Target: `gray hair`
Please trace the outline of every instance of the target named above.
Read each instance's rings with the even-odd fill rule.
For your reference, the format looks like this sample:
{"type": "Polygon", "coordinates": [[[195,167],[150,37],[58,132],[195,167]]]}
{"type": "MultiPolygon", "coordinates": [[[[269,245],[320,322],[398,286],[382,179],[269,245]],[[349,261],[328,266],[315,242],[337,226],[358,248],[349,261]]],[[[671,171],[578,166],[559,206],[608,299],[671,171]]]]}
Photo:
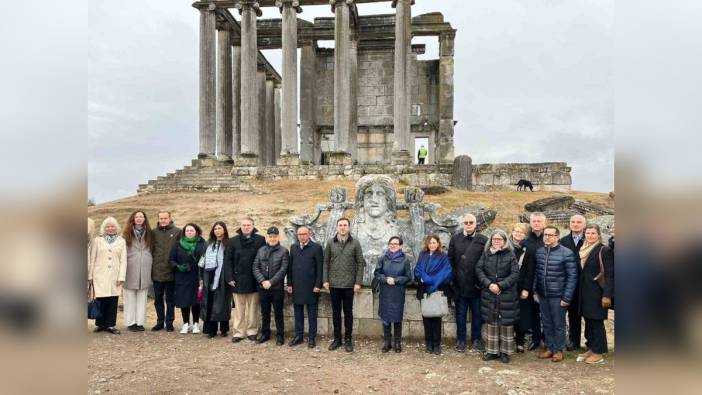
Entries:
{"type": "Polygon", "coordinates": [[[507,249],[511,251],[513,251],[513,247],[510,241],[509,237],[505,231],[501,229],[496,229],[489,233],[488,241],[485,245],[484,251],[487,252],[489,251],[492,245],[492,238],[494,235],[498,235],[503,238],[504,242],[505,240],[505,246],[501,249],[507,249]]]}
{"type": "Polygon", "coordinates": [[[545,222],[546,218],[546,215],[542,212],[532,212],[529,217],[530,221],[535,217],[539,217],[543,219],[545,222]]]}
{"type": "Polygon", "coordinates": [[[107,217],[102,223],[100,227],[100,235],[104,235],[105,233],[105,229],[107,225],[111,224],[115,226],[116,230],[115,234],[120,234],[121,230],[118,221],[113,217],[107,217]]]}

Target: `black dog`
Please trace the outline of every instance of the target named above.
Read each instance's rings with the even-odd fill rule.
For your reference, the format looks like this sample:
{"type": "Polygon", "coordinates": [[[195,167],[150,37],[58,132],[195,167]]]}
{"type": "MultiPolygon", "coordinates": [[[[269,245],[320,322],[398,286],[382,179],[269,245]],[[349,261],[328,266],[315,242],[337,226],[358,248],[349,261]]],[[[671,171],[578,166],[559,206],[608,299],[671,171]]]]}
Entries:
{"type": "Polygon", "coordinates": [[[529,188],[533,193],[533,185],[530,181],[522,179],[520,179],[516,185],[517,185],[517,190],[519,191],[521,190],[526,191],[526,188],[529,188]]]}

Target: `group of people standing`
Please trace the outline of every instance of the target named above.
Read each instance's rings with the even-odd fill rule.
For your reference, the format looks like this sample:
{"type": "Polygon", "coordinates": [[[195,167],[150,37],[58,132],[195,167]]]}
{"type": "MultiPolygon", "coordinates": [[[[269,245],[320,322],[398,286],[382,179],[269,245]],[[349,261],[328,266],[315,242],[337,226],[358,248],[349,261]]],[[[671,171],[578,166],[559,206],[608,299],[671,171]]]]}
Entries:
{"type": "MultiPolygon", "coordinates": [[[[261,236],[252,218],[244,218],[232,238],[224,221],[214,223],[206,240],[199,225],[190,222],[178,230],[168,211],[158,212],[158,225],[152,229],[143,209],[131,213],[121,235],[119,223],[110,216],[101,223],[100,234],[89,243],[88,279],[101,309],[94,330],[119,334],[116,323],[118,295],[124,293],[124,321],[129,331],[144,331],[148,288],[153,286],[157,322],[150,330],[174,332],[175,306],[181,309],[183,323],[180,334],[203,332],[209,338],[233,332],[231,340],[236,343],[246,339],[260,343],[271,340],[271,312],[276,322],[275,344],[284,345],[284,323],[283,314],[285,291],[291,295],[294,306],[295,334],[288,344],[294,346],[304,343],[305,309],[308,323],[307,347],[316,348],[318,300],[323,288],[329,292],[332,306],[333,338],[328,348],[353,351],[353,296],[361,290],[365,262],[361,244],[351,235],[349,218],[338,219],[334,236],[323,246],[313,241],[308,226],[296,228],[297,239],[289,250],[280,244],[279,228],[271,227],[261,236]]],[[[544,339],[545,350],[538,357],[560,362],[566,343],[566,311],[569,316],[569,349],[579,348],[582,317],[585,321],[586,350],[577,360],[599,364],[607,350],[604,322],[613,299],[613,239],[604,247],[598,225],[585,225],[585,218],[576,214],[570,221],[571,233],[560,240],[558,228],[545,225],[545,215],[532,212],[529,225],[517,223],[510,234],[498,229],[485,236],[477,231],[477,219],[469,213],[463,217],[463,229],[451,238],[446,253],[438,235],[427,235],[415,265],[403,251],[403,239],[395,235],[388,240],[388,248],[377,261],[372,289],[379,291],[379,313],[384,337],[382,352],[401,352],[406,287],[414,283],[422,307],[426,352],[441,355],[442,315],[423,307],[453,300],[455,304],[457,342],[454,350],[464,353],[469,345],[487,360],[499,359],[507,364],[513,351],[535,350],[544,339]],[[470,340],[467,331],[468,310],[471,317],[470,340]],[[524,344],[528,333],[532,333],[530,345],[524,344]]]]}

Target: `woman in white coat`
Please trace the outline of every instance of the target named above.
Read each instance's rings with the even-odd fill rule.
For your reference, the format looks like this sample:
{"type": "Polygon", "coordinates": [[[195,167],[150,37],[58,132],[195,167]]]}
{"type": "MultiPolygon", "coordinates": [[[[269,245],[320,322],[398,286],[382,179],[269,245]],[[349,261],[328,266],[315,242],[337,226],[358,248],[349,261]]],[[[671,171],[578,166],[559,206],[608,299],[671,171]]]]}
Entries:
{"type": "Polygon", "coordinates": [[[126,280],[124,286],[124,321],[129,331],[145,331],[144,325],[146,317],[146,309],[148,290],[152,283],[151,273],[153,260],[152,256],[153,234],[145,212],[141,210],[136,210],[129,217],[123,234],[127,247],[127,263],[126,280]]]}
{"type": "Polygon", "coordinates": [[[100,304],[101,317],[95,321],[96,327],[95,332],[107,331],[113,334],[121,333],[116,327],[116,320],[119,296],[126,276],[127,260],[127,253],[125,240],[119,233],[119,226],[117,220],[112,217],[108,217],[102,223],[100,229],[100,235],[92,240],[89,250],[88,269],[88,280],[94,288],[95,296],[100,304]]]}

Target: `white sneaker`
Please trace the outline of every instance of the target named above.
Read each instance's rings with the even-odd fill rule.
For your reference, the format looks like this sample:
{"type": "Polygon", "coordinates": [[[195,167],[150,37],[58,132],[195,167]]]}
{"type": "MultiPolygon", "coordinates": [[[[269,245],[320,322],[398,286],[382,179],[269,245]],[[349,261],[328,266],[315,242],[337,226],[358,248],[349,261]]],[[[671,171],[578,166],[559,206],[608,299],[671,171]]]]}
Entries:
{"type": "Polygon", "coordinates": [[[187,323],[183,324],[180,334],[187,334],[189,329],[189,325],[190,324],[187,323]]]}
{"type": "Polygon", "coordinates": [[[199,334],[200,332],[199,323],[194,323],[192,326],[192,333],[195,334],[199,334]]]}

